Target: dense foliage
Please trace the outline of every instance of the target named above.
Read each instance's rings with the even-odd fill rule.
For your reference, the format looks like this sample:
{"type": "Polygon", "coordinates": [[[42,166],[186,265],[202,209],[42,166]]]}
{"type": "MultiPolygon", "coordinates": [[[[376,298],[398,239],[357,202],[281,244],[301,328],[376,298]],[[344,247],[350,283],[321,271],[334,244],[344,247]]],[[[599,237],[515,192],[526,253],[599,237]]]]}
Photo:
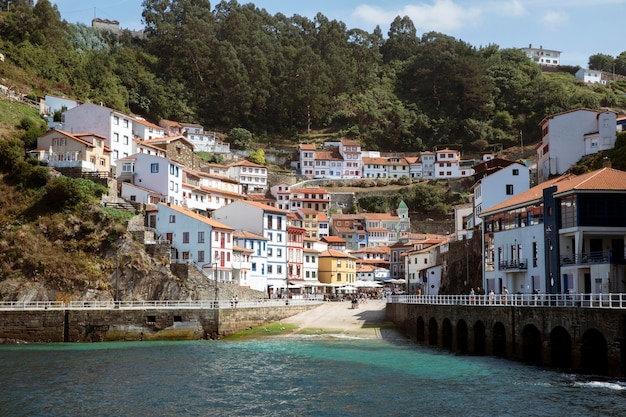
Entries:
{"type": "MultiPolygon", "coordinates": [[[[271,15],[251,4],[240,4],[234,0],[212,4],[207,0],[143,0],[146,39],[140,41],[124,31],[120,36],[79,25],[67,24],[48,0],[40,0],[33,8],[28,0],[13,0],[9,12],[2,13],[0,21],[0,48],[11,62],[42,80],[33,86],[40,93],[58,93],[143,115],[154,122],[162,118],[199,123],[212,130],[246,129],[256,137],[287,136],[299,141],[298,132],[323,129],[359,139],[367,149],[417,151],[454,145],[462,149],[484,150],[495,144],[502,148],[518,143],[522,131],[527,144],[539,139],[538,123],[544,116],[577,107],[623,106],[623,93],[604,88],[595,91],[582,85],[568,72],[546,75],[518,49],[502,49],[494,44],[479,48],[441,33],[418,34],[410,18],[397,16],[385,37],[379,27],[370,33],[318,14],[312,20],[302,16],[271,15]]],[[[590,65],[626,74],[625,53],[612,61],[606,55],[590,57],[590,65]]],[[[248,144],[248,137],[238,136],[240,144],[248,144]]]]}

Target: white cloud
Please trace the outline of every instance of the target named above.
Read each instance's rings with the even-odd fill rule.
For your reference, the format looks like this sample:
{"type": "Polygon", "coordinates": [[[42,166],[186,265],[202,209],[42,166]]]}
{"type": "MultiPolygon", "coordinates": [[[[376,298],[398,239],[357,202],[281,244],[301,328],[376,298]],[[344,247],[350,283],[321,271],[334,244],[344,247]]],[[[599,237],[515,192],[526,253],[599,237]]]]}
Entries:
{"type": "Polygon", "coordinates": [[[545,13],[541,18],[541,22],[545,24],[546,26],[551,27],[559,26],[565,23],[568,19],[566,14],[561,12],[551,11],[545,13]]]}
{"type": "Polygon", "coordinates": [[[527,14],[527,10],[525,6],[525,2],[521,0],[511,0],[507,1],[495,1],[488,5],[489,9],[501,15],[513,17],[522,16],[527,14]]]}
{"type": "Polygon", "coordinates": [[[458,30],[466,26],[475,24],[481,18],[483,13],[478,6],[464,7],[451,0],[435,0],[431,3],[411,4],[395,10],[390,10],[380,7],[365,5],[358,6],[353,13],[353,17],[361,20],[367,23],[376,24],[383,26],[387,25],[391,22],[398,16],[408,16],[414,24],[418,33],[431,31],[446,32],[458,30]]]}

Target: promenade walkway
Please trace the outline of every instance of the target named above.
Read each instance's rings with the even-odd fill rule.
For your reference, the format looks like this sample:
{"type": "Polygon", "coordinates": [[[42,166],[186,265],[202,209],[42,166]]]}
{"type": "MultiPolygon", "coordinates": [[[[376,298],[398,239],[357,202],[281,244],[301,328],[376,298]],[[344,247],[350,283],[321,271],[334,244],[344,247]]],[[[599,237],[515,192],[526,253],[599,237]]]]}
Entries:
{"type": "Polygon", "coordinates": [[[401,337],[393,324],[386,322],[385,317],[386,300],[367,300],[367,302],[358,304],[358,308],[354,309],[350,302],[326,302],[316,308],[282,320],[282,323],[293,324],[297,326],[296,330],[288,335],[288,337],[296,337],[306,335],[316,335],[329,337],[358,338],[363,338],[367,339],[401,337]]]}

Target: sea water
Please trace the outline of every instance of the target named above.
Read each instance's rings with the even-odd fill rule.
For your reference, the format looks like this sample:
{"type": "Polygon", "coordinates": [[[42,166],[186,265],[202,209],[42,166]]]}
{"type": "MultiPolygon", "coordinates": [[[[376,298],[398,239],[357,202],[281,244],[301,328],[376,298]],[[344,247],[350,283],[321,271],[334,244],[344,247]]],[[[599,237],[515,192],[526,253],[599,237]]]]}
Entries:
{"type": "Polygon", "coordinates": [[[0,416],[125,416],[142,417],[171,416],[542,416],[626,416],[626,385],[617,380],[601,380],[534,367],[502,359],[484,357],[460,356],[417,345],[409,340],[320,340],[313,338],[266,338],[241,341],[149,342],[118,343],[5,345],[0,347],[0,416]]]}

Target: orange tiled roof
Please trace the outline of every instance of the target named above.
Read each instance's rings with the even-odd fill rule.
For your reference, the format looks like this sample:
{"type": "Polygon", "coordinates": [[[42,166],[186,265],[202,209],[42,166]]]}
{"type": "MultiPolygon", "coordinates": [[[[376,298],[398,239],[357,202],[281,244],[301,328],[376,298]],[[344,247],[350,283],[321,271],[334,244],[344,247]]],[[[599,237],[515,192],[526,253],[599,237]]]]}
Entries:
{"type": "Polygon", "coordinates": [[[489,208],[481,213],[480,215],[493,213],[536,202],[540,202],[543,197],[543,189],[553,186],[557,187],[556,195],[562,195],[577,191],[622,191],[626,192],[626,172],[617,170],[612,168],[603,168],[599,170],[577,176],[570,174],[566,174],[560,177],[546,181],[494,206],[489,208]]]}
{"type": "Polygon", "coordinates": [[[159,206],[168,207],[173,210],[180,213],[212,226],[214,228],[218,228],[226,230],[234,231],[234,229],[229,226],[225,225],[205,216],[203,216],[192,211],[179,206],[173,205],[168,206],[163,203],[159,203],[159,206]]]}

